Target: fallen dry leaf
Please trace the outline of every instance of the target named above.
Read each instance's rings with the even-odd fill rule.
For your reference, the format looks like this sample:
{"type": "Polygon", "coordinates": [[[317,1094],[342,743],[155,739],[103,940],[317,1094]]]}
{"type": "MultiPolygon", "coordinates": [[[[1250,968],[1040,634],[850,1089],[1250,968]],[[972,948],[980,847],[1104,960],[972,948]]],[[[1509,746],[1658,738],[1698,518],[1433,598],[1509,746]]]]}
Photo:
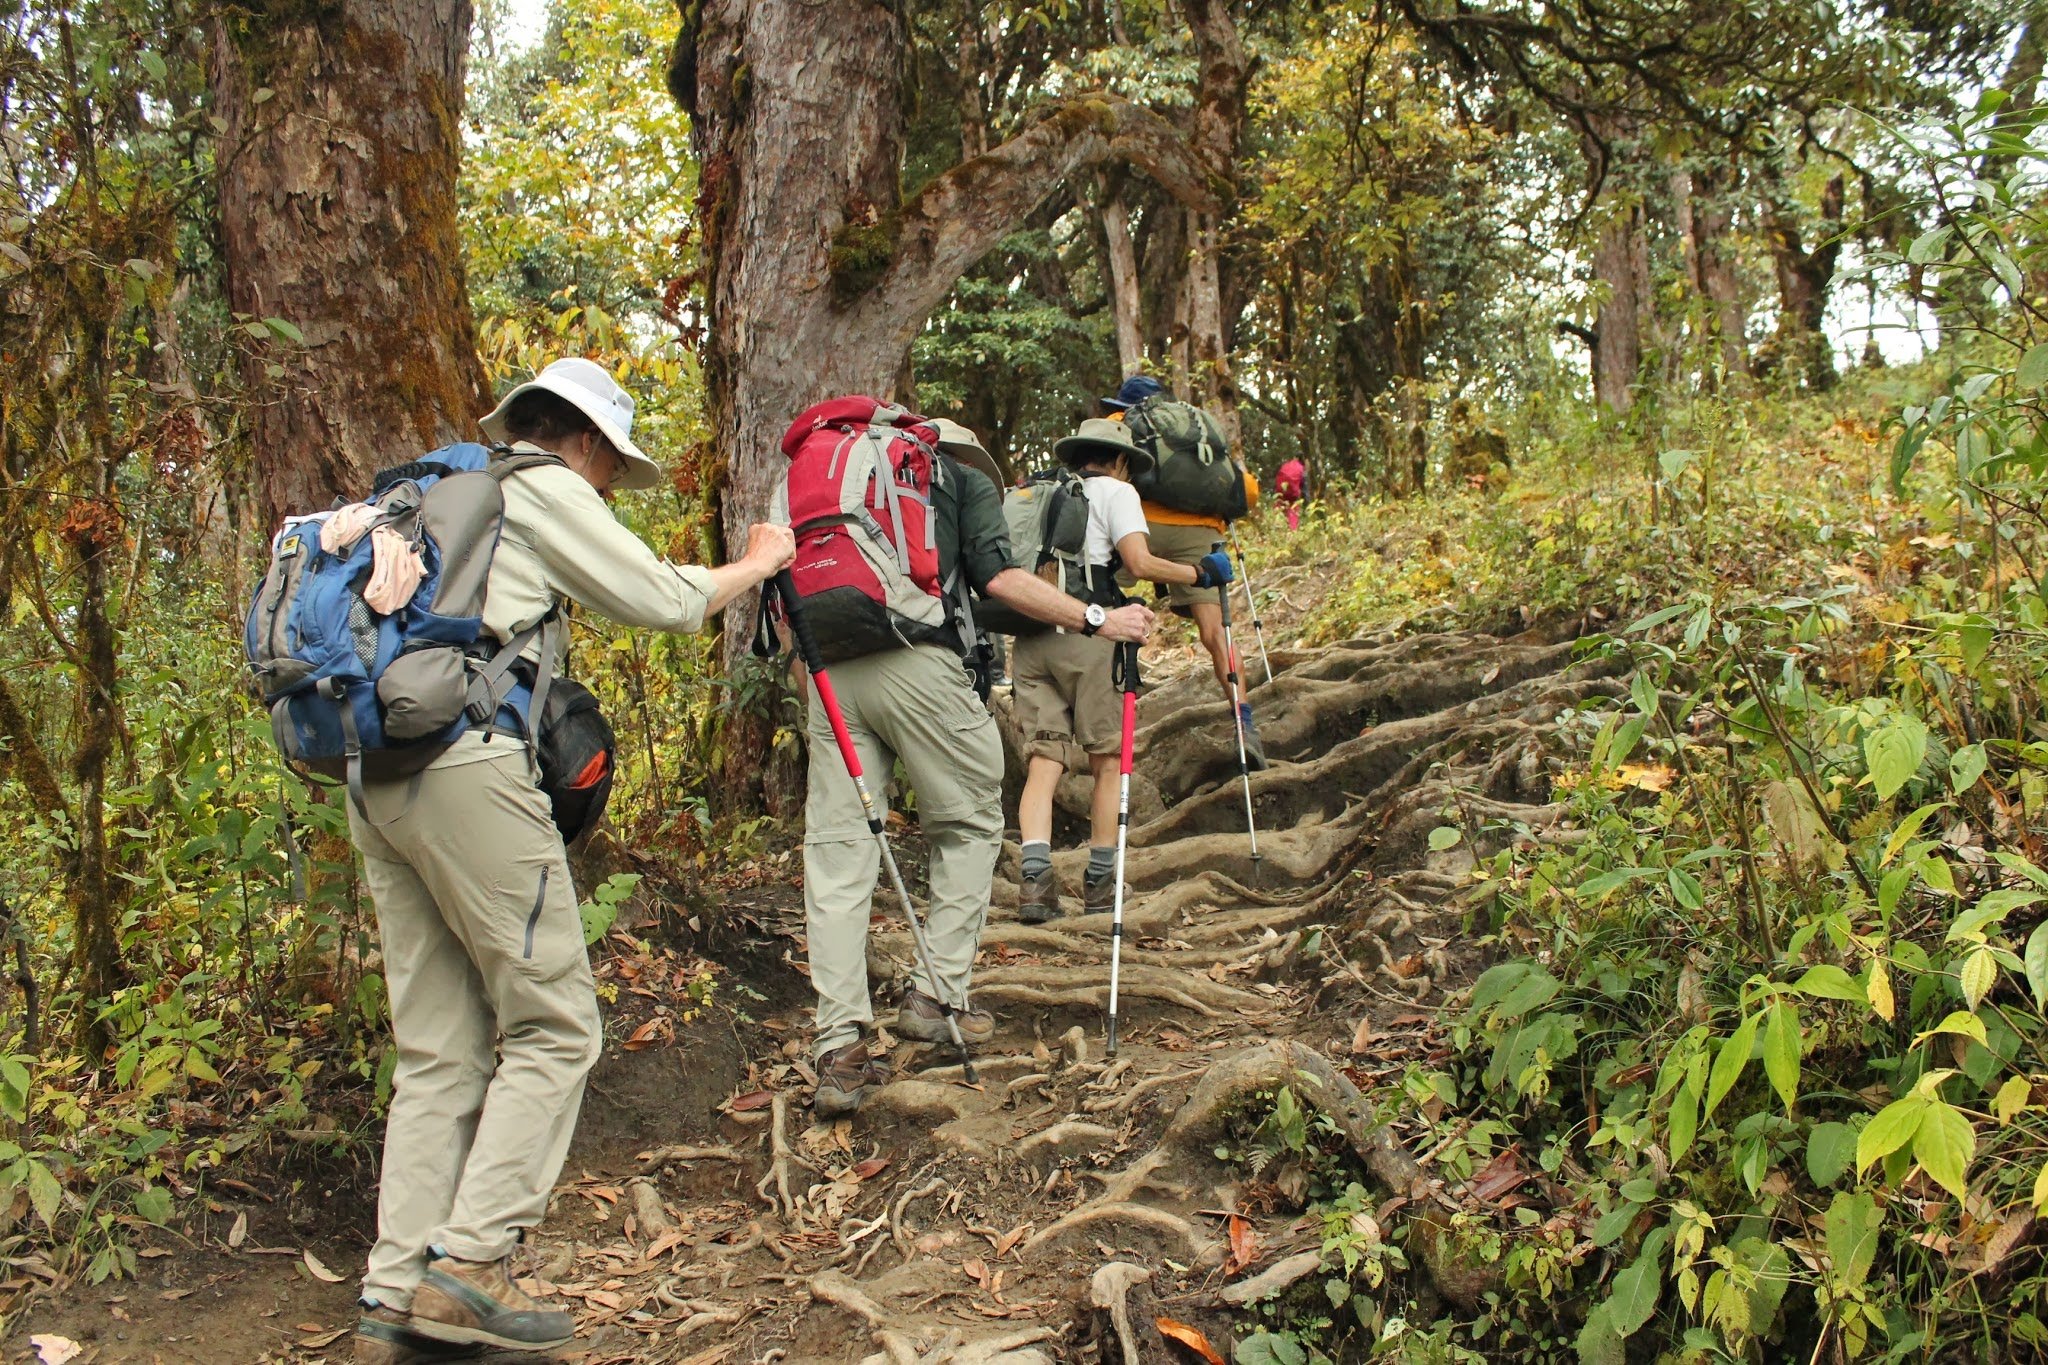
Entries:
{"type": "Polygon", "coordinates": [[[1225,1265],[1226,1278],[1238,1276],[1257,1259],[1259,1240],[1251,1222],[1240,1215],[1232,1213],[1228,1220],[1229,1252],[1225,1265]]]}
{"type": "Polygon", "coordinates": [[[1651,792],[1662,792],[1668,789],[1677,776],[1675,770],[1665,765],[1653,764],[1621,763],[1615,771],[1615,777],[1620,784],[1651,792]]]}
{"type": "Polygon", "coordinates": [[[343,1278],[324,1265],[309,1249],[303,1253],[302,1261],[306,1269],[315,1279],[325,1283],[341,1283],[343,1278]]]}
{"type": "Polygon", "coordinates": [[[332,1344],[350,1332],[350,1328],[346,1326],[324,1331],[301,1339],[298,1344],[302,1349],[317,1350],[332,1344]]]}
{"type": "Polygon", "coordinates": [[[870,1179],[888,1167],[891,1163],[888,1157],[875,1157],[864,1160],[852,1167],[852,1173],[857,1179],[864,1180],[870,1179]]]}
{"type": "Polygon", "coordinates": [[[772,1104],[773,1097],[771,1093],[765,1090],[758,1090],[736,1097],[728,1103],[727,1108],[734,1113],[746,1112],[765,1108],[772,1104]]]}
{"type": "Polygon", "coordinates": [[[1472,1179],[1471,1192],[1482,1201],[1493,1202],[1529,1179],[1529,1173],[1519,1164],[1517,1148],[1511,1146],[1499,1154],[1472,1179]]]}
{"type": "Polygon", "coordinates": [[[242,1212],[237,1215],[227,1237],[227,1244],[230,1249],[239,1249],[246,1240],[248,1225],[247,1212],[242,1212]]]}
{"type": "Polygon", "coordinates": [[[665,1022],[659,1015],[649,1019],[633,1032],[622,1044],[625,1050],[634,1051],[645,1049],[662,1040],[659,1035],[665,1022]]]}
{"type": "Polygon", "coordinates": [[[1356,1056],[1368,1052],[1373,1033],[1370,1019],[1361,1019],[1355,1031],[1349,1050],[1356,1056]]]}
{"type": "Polygon", "coordinates": [[[986,1288],[990,1278],[987,1266],[980,1258],[971,1258],[962,1264],[962,1272],[986,1288]]]}
{"type": "Polygon", "coordinates": [[[30,1345],[37,1350],[39,1365],[65,1365],[80,1355],[83,1348],[77,1343],[65,1337],[52,1334],[37,1334],[30,1337],[30,1345]]]}
{"type": "Polygon", "coordinates": [[[1219,1355],[1203,1333],[1197,1328],[1167,1317],[1155,1318],[1155,1328],[1165,1337],[1184,1346],[1197,1354],[1209,1365],[1226,1365],[1224,1358],[1219,1355]]]}
{"type": "Polygon", "coordinates": [[[1032,1225],[1028,1223],[1019,1226],[1004,1234],[997,1242],[993,1253],[999,1261],[1015,1247],[1032,1225]]]}

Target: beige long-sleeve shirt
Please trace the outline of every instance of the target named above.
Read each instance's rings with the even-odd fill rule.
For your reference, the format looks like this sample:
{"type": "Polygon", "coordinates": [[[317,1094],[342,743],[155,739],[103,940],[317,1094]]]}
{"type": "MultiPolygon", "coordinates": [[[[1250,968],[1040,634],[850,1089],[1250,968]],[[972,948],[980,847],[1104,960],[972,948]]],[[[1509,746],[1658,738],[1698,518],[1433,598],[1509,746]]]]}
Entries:
{"type": "MultiPolygon", "coordinates": [[[[522,470],[503,481],[505,512],[501,539],[491,563],[484,612],[485,629],[500,641],[510,640],[566,600],[623,625],[681,633],[701,629],[715,588],[708,569],[666,562],[615,517],[598,492],[585,479],[563,466],[522,470]]],[[[464,735],[434,766],[477,761],[501,754],[521,741],[500,733],[488,739],[473,731],[464,735]]],[[[538,453],[539,448],[522,441],[513,450],[538,453]]]]}

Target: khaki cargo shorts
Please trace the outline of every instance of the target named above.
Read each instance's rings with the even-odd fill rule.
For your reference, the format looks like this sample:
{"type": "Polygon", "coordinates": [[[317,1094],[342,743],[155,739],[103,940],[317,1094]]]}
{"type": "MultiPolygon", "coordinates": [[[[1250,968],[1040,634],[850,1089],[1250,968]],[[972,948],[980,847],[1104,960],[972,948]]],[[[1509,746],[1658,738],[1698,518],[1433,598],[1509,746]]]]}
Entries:
{"type": "MultiPolygon", "coordinates": [[[[1177,563],[1193,566],[1214,549],[1217,542],[1226,538],[1209,526],[1189,526],[1155,523],[1150,526],[1149,547],[1154,556],[1177,563]]],[[[1188,608],[1197,603],[1219,604],[1219,590],[1198,588],[1191,585],[1165,585],[1164,599],[1169,608],[1184,616],[1189,615],[1188,608]]],[[[1121,574],[1118,581],[1128,588],[1137,580],[1121,574]]]]}
{"type": "Polygon", "coordinates": [[[1026,755],[1056,759],[1073,770],[1086,769],[1086,755],[1118,754],[1121,747],[1121,699],[1113,680],[1115,644],[1110,640],[1049,630],[1016,639],[1011,660],[1015,715],[1024,738],[1026,755]]]}

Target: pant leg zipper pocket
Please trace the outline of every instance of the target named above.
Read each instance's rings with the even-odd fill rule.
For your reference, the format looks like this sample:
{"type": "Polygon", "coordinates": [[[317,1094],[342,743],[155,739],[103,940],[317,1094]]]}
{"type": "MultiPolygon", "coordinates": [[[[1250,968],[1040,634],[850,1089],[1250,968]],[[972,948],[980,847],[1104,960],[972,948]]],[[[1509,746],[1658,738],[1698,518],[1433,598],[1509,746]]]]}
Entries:
{"type": "Polygon", "coordinates": [[[544,907],[551,868],[544,867],[541,872],[535,899],[526,923],[523,955],[526,960],[532,960],[534,949],[534,941],[538,922],[544,907]]]}

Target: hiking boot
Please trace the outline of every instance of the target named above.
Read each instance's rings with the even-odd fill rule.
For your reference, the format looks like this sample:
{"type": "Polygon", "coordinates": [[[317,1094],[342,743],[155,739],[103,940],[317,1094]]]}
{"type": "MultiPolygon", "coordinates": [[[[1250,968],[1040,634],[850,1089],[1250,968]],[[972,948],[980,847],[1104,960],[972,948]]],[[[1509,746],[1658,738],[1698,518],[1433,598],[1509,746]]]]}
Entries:
{"type": "Polygon", "coordinates": [[[819,1118],[843,1116],[857,1112],[864,1102],[869,1088],[881,1086],[887,1079],[888,1073],[885,1065],[870,1056],[866,1043],[863,1039],[825,1053],[817,1059],[816,1068],[818,1078],[813,1104],[814,1111],[819,1118]]]}
{"type": "Polygon", "coordinates": [[[507,1258],[479,1263],[444,1255],[431,1261],[412,1305],[412,1327],[416,1333],[444,1343],[475,1344],[514,1350],[547,1351],[569,1343],[574,1337],[574,1321],[569,1313],[547,1310],[511,1280],[507,1258]]]}
{"type": "Polygon", "coordinates": [[[471,1359],[482,1353],[479,1347],[445,1342],[422,1335],[415,1330],[411,1313],[366,1301],[354,1335],[354,1365],[422,1365],[431,1362],[471,1359]]]}
{"type": "Polygon", "coordinates": [[[1269,766],[1255,727],[1249,704],[1241,705],[1241,714],[1246,767],[1250,772],[1262,771],[1269,766]]]}
{"type": "MultiPolygon", "coordinates": [[[[1087,885],[1085,889],[1084,904],[1088,913],[1114,913],[1117,879],[1113,874],[1087,885]]],[[[1127,900],[1129,889],[1127,884],[1125,889],[1127,900]]]]}
{"type": "MultiPolygon", "coordinates": [[[[915,988],[907,990],[900,1004],[895,1031],[902,1037],[926,1043],[950,1043],[951,1039],[942,1008],[936,999],[915,988]]],[[[974,1009],[970,1008],[956,1012],[954,1017],[964,1041],[971,1044],[983,1043],[993,1036],[996,1020],[990,1012],[974,1009]]]]}
{"type": "Polygon", "coordinates": [[[1033,924],[1045,923],[1062,915],[1058,885],[1054,872],[1049,868],[1037,877],[1026,877],[1021,881],[1019,917],[1022,922],[1033,924]]]}

